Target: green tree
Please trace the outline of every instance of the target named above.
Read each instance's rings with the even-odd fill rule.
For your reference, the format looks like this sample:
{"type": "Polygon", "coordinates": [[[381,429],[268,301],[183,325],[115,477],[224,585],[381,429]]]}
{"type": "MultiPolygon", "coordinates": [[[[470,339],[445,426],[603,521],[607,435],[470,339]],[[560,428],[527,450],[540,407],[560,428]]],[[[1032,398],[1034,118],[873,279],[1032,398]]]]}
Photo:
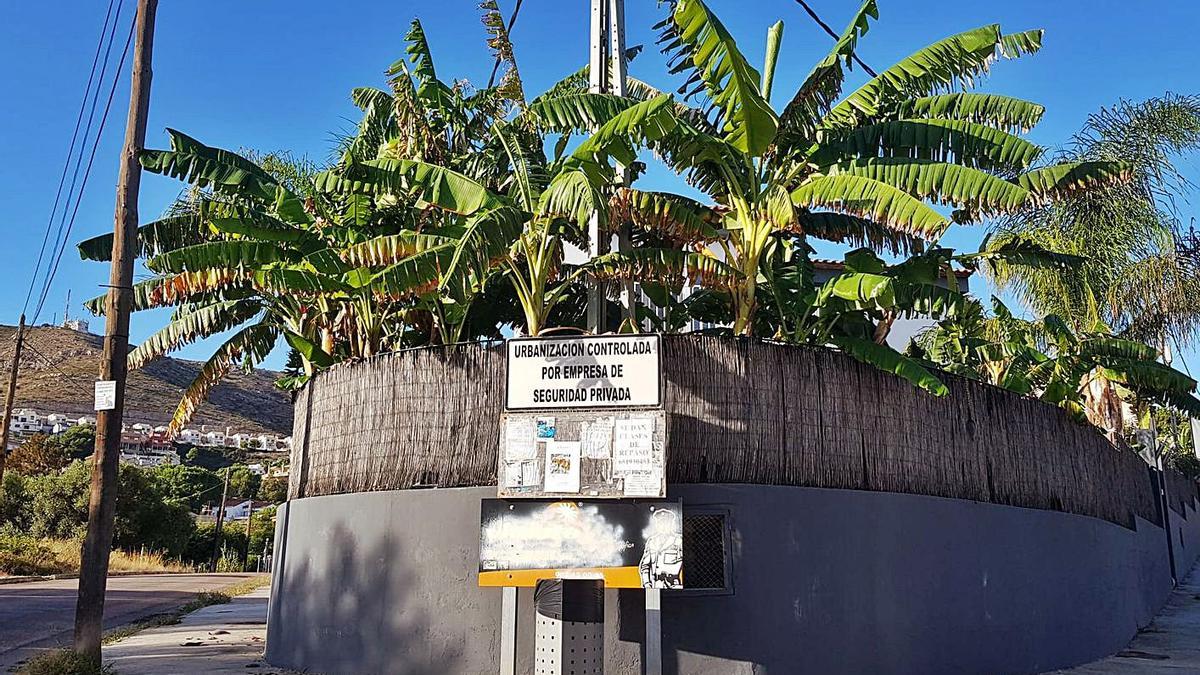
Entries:
{"type": "Polygon", "coordinates": [[[214,495],[219,496],[223,483],[222,478],[215,472],[201,467],[181,465],[164,465],[150,470],[159,490],[167,500],[184,505],[193,512],[199,512],[202,505],[214,501],[214,495]]]}
{"type": "Polygon", "coordinates": [[[288,486],[288,479],[284,477],[267,477],[262,479],[258,495],[261,500],[276,503],[280,503],[287,500],[288,486]]]}
{"type": "Polygon", "coordinates": [[[53,437],[43,434],[35,434],[25,441],[9,455],[7,462],[9,470],[27,475],[37,475],[56,472],[65,467],[70,461],[70,457],[67,451],[61,446],[53,441],[53,437]]]}
{"type": "MultiPolygon", "coordinates": [[[[1044,110],[1040,105],[1009,97],[968,91],[996,58],[1013,58],[1039,50],[1042,31],[1003,34],[995,24],[956,34],[919,50],[842,97],[846,72],[872,19],[878,16],[875,0],[864,2],[827,56],[817,63],[779,114],[769,104],[783,23],[771,27],[763,72],[752,67],[718,17],[700,0],[677,0],[660,26],[673,72],[687,75],[684,90],[705,97],[705,109],[680,109],[678,124],[654,145],[659,157],[717,203],[713,208],[678,195],[630,190],[621,196],[633,225],[668,232],[707,251],[717,248],[725,265],[702,264],[698,253],[684,254],[678,248],[646,249],[610,256],[609,267],[613,274],[673,279],[696,276],[728,297],[735,335],[752,334],[770,248],[778,237],[811,237],[903,252],[921,250],[924,241],[937,240],[952,222],[968,223],[1053,199],[1083,187],[1123,181],[1123,165],[1105,161],[1065,163],[1032,170],[1044,150],[1015,134],[1036,124],[1044,110]],[[932,207],[933,202],[957,208],[949,219],[932,207]]],[[[801,240],[793,255],[807,257],[808,250],[801,240]]]]}
{"type": "Polygon", "coordinates": [[[988,272],[1001,288],[1012,292],[1038,315],[1058,315],[1078,331],[1102,322],[1116,332],[1163,348],[1170,340],[1181,346],[1195,344],[1200,334],[1200,281],[1194,237],[1182,231],[1175,202],[1184,198],[1192,185],[1177,167],[1178,160],[1200,148],[1200,96],[1167,95],[1140,102],[1121,101],[1090,116],[1082,130],[1072,137],[1062,155],[1071,162],[1120,161],[1132,175],[1132,181],[1076,191],[1050,204],[1030,204],[996,224],[985,246],[999,247],[1018,237],[1053,249],[1082,256],[1085,261],[1069,270],[1055,272],[1002,265],[988,272]]]}
{"type": "Polygon", "coordinates": [[[262,477],[252,471],[244,465],[236,465],[231,468],[229,483],[229,495],[252,499],[256,498],[262,477]]]}
{"type": "Polygon", "coordinates": [[[1086,418],[1116,438],[1124,433],[1124,402],[1138,409],[1152,405],[1167,406],[1193,414],[1200,414],[1200,402],[1194,396],[1197,384],[1192,378],[1157,361],[1159,351],[1145,344],[1115,336],[1103,325],[1094,325],[1089,332],[1076,332],[1056,314],[1033,321],[1016,318],[1003,303],[994,297],[990,316],[976,300],[966,310],[922,333],[910,348],[910,353],[952,372],[1029,395],[1064,408],[1081,418],[1086,418]]]}
{"type": "Polygon", "coordinates": [[[90,425],[77,425],[71,427],[62,433],[52,436],[50,440],[53,444],[59,447],[72,459],[84,459],[92,454],[94,448],[95,428],[90,425]]]}

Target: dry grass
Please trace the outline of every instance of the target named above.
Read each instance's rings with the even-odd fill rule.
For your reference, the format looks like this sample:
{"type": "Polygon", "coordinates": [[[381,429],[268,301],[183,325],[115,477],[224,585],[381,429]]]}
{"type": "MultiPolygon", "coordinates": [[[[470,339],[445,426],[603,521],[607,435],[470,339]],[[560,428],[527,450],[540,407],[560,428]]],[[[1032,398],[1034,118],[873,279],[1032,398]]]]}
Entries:
{"type": "MultiPolygon", "coordinates": [[[[78,573],[80,564],[80,542],[72,540],[41,539],[24,535],[0,535],[0,576],[48,575],[78,573]]],[[[109,573],[146,573],[159,572],[186,573],[195,571],[193,567],[164,558],[161,553],[144,551],[123,551],[115,550],[110,554],[109,573]]]]}
{"type": "Polygon", "coordinates": [[[16,671],[17,675],[116,675],[111,666],[104,666],[72,650],[64,649],[44,653],[32,659],[16,671]]]}

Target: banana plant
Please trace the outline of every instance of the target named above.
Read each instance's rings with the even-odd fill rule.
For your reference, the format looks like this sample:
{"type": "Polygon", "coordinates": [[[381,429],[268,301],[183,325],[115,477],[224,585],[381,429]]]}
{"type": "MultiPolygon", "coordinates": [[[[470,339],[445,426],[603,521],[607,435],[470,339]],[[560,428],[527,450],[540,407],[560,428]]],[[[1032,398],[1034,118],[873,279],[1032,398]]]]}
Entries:
{"type": "Polygon", "coordinates": [[[1160,405],[1192,414],[1200,413],[1200,401],[1195,398],[1196,380],[1158,361],[1160,355],[1154,347],[1112,334],[1104,324],[1096,324],[1089,332],[1075,333],[1062,318],[1052,314],[1033,321],[1018,318],[998,299],[993,297],[990,316],[977,301],[973,301],[966,311],[942,321],[918,336],[907,350],[909,356],[963,376],[974,378],[1057,405],[1081,419],[1089,420],[1115,437],[1122,433],[1127,406],[1160,405]]]}
{"type": "MultiPolygon", "coordinates": [[[[406,120],[422,120],[422,114],[394,113],[392,119],[366,111],[361,129],[373,129],[371,137],[382,137],[381,151],[371,158],[362,152],[348,153],[344,162],[317,177],[317,189],[328,195],[364,197],[376,208],[395,203],[413,203],[455,235],[452,241],[428,242],[425,248],[414,248],[412,232],[367,240],[350,251],[351,261],[395,265],[436,273],[404,277],[404,282],[425,283],[437,299],[478,293],[498,274],[508,281],[521,311],[526,334],[536,335],[546,328],[555,309],[592,268],[565,264],[564,245],[586,248],[588,221],[594,217],[606,224],[610,208],[605,190],[617,179],[613,162],[628,166],[635,162],[637,148],[660,139],[673,128],[675,101],[665,93],[643,101],[617,97],[584,100],[546,95],[527,103],[503,21],[496,21],[494,5],[485,4],[485,23],[493,36],[489,42],[506,71],[490,100],[501,100],[501,112],[486,125],[467,123],[481,135],[459,144],[411,143],[401,133],[406,120]],[[560,129],[561,114],[585,121],[590,133],[569,153],[563,134],[550,157],[545,151],[547,135],[560,129]],[[400,141],[385,135],[400,134],[400,141]]],[[[451,89],[437,81],[425,44],[421,41],[412,83],[402,62],[390,72],[401,73],[395,110],[410,100],[423,101],[421,90],[444,92],[451,89]]],[[[457,138],[452,125],[430,126],[430,132],[417,134],[422,138],[457,138]]],[[[351,147],[370,147],[366,140],[351,147]]],[[[423,111],[433,108],[424,100],[423,111]]]]}
{"type": "MultiPolygon", "coordinates": [[[[811,71],[780,113],[769,104],[783,30],[782,22],[768,30],[766,58],[761,72],[750,64],[726,27],[702,0],[669,1],[669,15],[658,25],[663,51],[671,58],[671,72],[687,77],[680,90],[686,99],[700,99],[701,107],[677,106],[675,127],[651,145],[658,156],[715,203],[710,206],[675,194],[637,193],[630,219],[635,226],[679,229],[704,221],[714,234],[696,243],[717,252],[734,273],[721,278],[729,287],[734,334],[753,334],[760,305],[759,283],[773,237],[786,233],[904,253],[917,251],[939,238],[952,222],[971,223],[1092,186],[1126,181],[1128,169],[1118,162],[1095,161],[1042,165],[1043,149],[1018,135],[1036,124],[1044,111],[1041,105],[1009,97],[969,91],[996,58],[1014,58],[1040,49],[1041,30],[1007,34],[992,24],[947,37],[912,54],[843,97],[843,86],[860,41],[878,14],[875,0],[864,1],[829,53],[811,71]],[[955,208],[950,218],[933,208],[938,204],[955,208]],[[663,201],[670,201],[669,217],[664,217],[663,201]]],[[[638,265],[610,259],[612,266],[679,277],[688,257],[639,253],[638,265]]],[[[638,87],[641,96],[654,95],[652,88],[638,87]]]]}

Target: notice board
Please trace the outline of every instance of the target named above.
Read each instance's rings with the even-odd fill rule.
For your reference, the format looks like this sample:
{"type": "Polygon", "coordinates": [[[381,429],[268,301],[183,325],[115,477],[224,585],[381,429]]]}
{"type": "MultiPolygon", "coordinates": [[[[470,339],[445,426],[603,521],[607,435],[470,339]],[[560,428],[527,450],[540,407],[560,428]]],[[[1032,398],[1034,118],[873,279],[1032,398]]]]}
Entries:
{"type": "Polygon", "coordinates": [[[509,497],[661,498],[665,496],[665,452],[667,433],[666,414],[660,410],[548,410],[536,412],[508,411],[501,417],[498,459],[498,496],[509,497]]]}

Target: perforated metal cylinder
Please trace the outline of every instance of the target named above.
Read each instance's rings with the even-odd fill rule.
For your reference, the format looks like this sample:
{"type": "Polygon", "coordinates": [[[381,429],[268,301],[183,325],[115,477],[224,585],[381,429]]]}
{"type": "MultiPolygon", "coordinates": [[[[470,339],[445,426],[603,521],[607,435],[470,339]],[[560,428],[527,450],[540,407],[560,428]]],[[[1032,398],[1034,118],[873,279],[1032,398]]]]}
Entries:
{"type": "Polygon", "coordinates": [[[535,593],[535,638],[534,675],[603,675],[603,582],[588,580],[539,580],[535,593]]]}

